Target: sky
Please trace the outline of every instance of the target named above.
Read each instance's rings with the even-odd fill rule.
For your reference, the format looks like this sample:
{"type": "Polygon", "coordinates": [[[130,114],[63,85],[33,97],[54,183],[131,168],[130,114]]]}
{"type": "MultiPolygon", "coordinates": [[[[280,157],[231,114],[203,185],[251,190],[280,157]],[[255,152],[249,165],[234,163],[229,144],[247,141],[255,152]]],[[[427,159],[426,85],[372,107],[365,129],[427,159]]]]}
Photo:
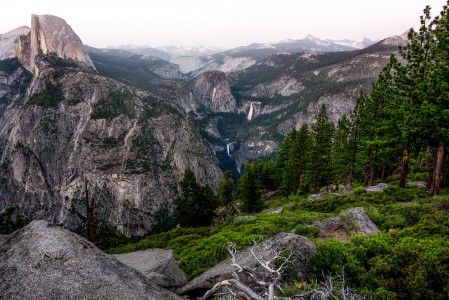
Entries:
{"type": "Polygon", "coordinates": [[[200,45],[225,49],[246,45],[256,42],[261,43],[303,38],[309,33],[319,38],[340,39],[359,39],[363,37],[378,40],[394,35],[401,34],[410,28],[419,26],[419,17],[426,5],[430,5],[435,16],[447,2],[443,0],[272,0],[219,0],[109,0],[105,1],[85,0],[62,1],[58,0],[9,0],[1,4],[0,23],[0,35],[23,25],[30,26],[30,14],[51,14],[63,18],[81,38],[84,44],[100,48],[119,45],[146,45],[154,47],[171,45],[186,46],[196,46],[200,45]]]}

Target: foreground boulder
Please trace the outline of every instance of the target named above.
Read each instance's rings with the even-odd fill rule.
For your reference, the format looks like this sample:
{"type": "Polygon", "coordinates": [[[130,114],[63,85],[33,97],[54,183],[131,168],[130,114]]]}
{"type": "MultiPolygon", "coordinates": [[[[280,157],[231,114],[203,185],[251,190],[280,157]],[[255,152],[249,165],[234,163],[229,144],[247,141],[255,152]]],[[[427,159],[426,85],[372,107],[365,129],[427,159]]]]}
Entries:
{"type": "MultiPolygon", "coordinates": [[[[272,246],[278,251],[286,250],[292,252],[292,258],[293,268],[298,278],[307,275],[311,269],[311,258],[316,251],[316,245],[307,238],[299,235],[288,233],[280,233],[254,246],[254,252],[266,259],[272,258],[272,254],[269,247],[272,246]]],[[[237,269],[231,265],[231,259],[228,258],[209,270],[199,275],[177,291],[180,295],[201,296],[218,282],[227,279],[233,278],[232,274],[237,269]]],[[[241,266],[253,269],[259,267],[259,265],[250,252],[251,247],[248,247],[236,254],[236,262],[241,266]]]]}
{"type": "Polygon", "coordinates": [[[85,239],[63,228],[52,226],[44,221],[34,221],[25,227],[7,236],[0,237],[0,284],[1,298],[8,299],[145,299],[170,299],[177,300],[181,298],[174,294],[155,285],[147,278],[135,270],[123,264],[110,255],[106,254],[85,239]]]}
{"type": "Polygon", "coordinates": [[[129,253],[112,255],[121,262],[137,270],[147,277],[153,283],[161,287],[170,289],[180,287],[187,283],[187,279],[185,273],[180,269],[178,264],[173,255],[173,250],[153,249],[147,249],[149,250],[138,251],[129,253]]]}

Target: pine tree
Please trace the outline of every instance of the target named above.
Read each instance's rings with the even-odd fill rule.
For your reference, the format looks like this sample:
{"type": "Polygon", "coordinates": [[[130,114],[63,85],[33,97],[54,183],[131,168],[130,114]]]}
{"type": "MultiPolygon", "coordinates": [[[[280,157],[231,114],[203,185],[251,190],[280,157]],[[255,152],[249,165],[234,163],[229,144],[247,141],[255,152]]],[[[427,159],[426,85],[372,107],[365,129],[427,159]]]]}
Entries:
{"type": "Polygon", "coordinates": [[[221,205],[224,205],[228,209],[229,205],[233,203],[234,199],[234,180],[233,180],[231,171],[225,171],[224,176],[219,186],[218,191],[218,195],[221,205]]]}
{"type": "Polygon", "coordinates": [[[180,181],[181,191],[181,196],[175,200],[178,220],[181,226],[193,226],[191,227],[210,225],[214,216],[214,210],[218,207],[218,202],[211,188],[207,185],[203,186],[198,183],[192,170],[187,169],[181,182],[180,181]]]}
{"type": "Polygon", "coordinates": [[[297,171],[299,162],[298,155],[298,145],[296,141],[297,137],[297,131],[294,127],[286,136],[280,147],[281,151],[281,155],[279,157],[278,166],[280,169],[281,179],[280,186],[280,190],[283,195],[286,196],[295,191],[296,191],[297,175],[297,171]]]}
{"type": "Polygon", "coordinates": [[[349,170],[347,182],[348,189],[352,191],[352,185],[356,171],[357,159],[357,154],[359,150],[362,122],[362,112],[366,98],[366,93],[361,92],[357,100],[354,108],[350,115],[349,125],[348,140],[348,145],[350,154],[349,163],[349,170]]]}
{"type": "Polygon", "coordinates": [[[329,120],[326,109],[326,106],[323,104],[320,109],[320,111],[316,118],[316,122],[312,127],[312,146],[310,162],[309,161],[310,166],[309,170],[311,183],[315,191],[318,191],[320,187],[327,185],[332,179],[331,153],[332,149],[332,140],[334,132],[334,124],[329,120]]]}
{"type": "Polygon", "coordinates": [[[261,162],[261,178],[260,178],[263,189],[274,191],[278,189],[279,188],[280,180],[280,176],[277,168],[276,163],[271,157],[270,155],[267,155],[264,161],[260,160],[261,162]]]}
{"type": "Polygon", "coordinates": [[[349,134],[350,128],[350,123],[347,117],[344,114],[338,121],[337,129],[332,147],[332,165],[334,177],[334,181],[338,184],[343,183],[348,179],[349,174],[351,165],[349,164],[351,157],[349,134]]]}
{"type": "Polygon", "coordinates": [[[259,175],[260,170],[257,166],[255,162],[247,163],[245,165],[243,174],[238,183],[238,195],[242,205],[241,207],[244,212],[248,213],[252,213],[261,211],[263,207],[263,202],[261,198],[262,192],[262,187],[259,175]]]}
{"type": "Polygon", "coordinates": [[[309,129],[307,123],[303,123],[298,132],[295,143],[297,151],[296,153],[298,162],[297,166],[296,175],[296,189],[299,191],[301,188],[301,181],[303,174],[305,171],[308,159],[310,148],[310,134],[309,129]]]}
{"type": "Polygon", "coordinates": [[[427,6],[420,20],[421,25],[418,32],[412,29],[409,32],[407,45],[400,47],[400,53],[406,64],[397,67],[398,94],[402,99],[399,108],[399,127],[403,138],[405,142],[401,163],[401,170],[400,187],[405,187],[405,182],[408,169],[408,158],[410,154],[415,148],[427,143],[428,127],[421,111],[421,105],[427,99],[426,82],[426,75],[430,63],[430,58],[429,54],[434,42],[432,31],[432,25],[429,6],[427,6]]]}
{"type": "Polygon", "coordinates": [[[438,195],[440,191],[443,165],[445,154],[445,149],[449,139],[449,105],[448,101],[449,91],[449,10],[448,6],[444,6],[439,16],[434,19],[431,24],[432,31],[428,34],[428,38],[432,41],[429,53],[430,64],[426,68],[424,84],[425,84],[426,97],[421,100],[419,108],[422,114],[422,118],[426,121],[426,129],[428,144],[436,150],[436,159],[430,189],[430,195],[438,195]]]}

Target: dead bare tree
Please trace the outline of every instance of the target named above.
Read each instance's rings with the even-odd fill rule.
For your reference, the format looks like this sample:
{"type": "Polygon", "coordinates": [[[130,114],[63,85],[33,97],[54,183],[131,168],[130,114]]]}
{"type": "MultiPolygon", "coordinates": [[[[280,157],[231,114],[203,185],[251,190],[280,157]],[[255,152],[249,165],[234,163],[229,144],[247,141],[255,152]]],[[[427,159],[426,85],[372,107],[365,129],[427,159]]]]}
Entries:
{"type": "Polygon", "coordinates": [[[268,245],[273,256],[268,260],[255,253],[254,246],[250,249],[250,253],[262,268],[264,273],[262,277],[254,268],[242,267],[236,260],[236,246],[233,242],[228,242],[227,249],[231,256],[231,265],[236,268],[232,279],[228,279],[217,283],[198,300],[205,300],[214,297],[214,299],[227,300],[299,300],[303,299],[314,300],[342,299],[347,300],[362,300],[366,298],[359,294],[354,290],[347,286],[343,271],[341,275],[327,275],[323,283],[312,285],[320,288],[310,288],[301,294],[293,295],[289,297],[280,297],[275,295],[275,289],[282,291],[281,285],[282,275],[286,268],[287,264],[291,262],[291,253],[287,256],[282,255],[283,253],[276,250],[272,245],[268,245]],[[257,287],[262,291],[257,292],[252,288],[244,283],[240,277],[241,274],[245,275],[257,287]],[[275,261],[278,266],[275,267],[275,261]]]}
{"type": "Polygon", "coordinates": [[[227,292],[231,294],[236,299],[261,300],[267,299],[272,300],[278,299],[275,296],[275,288],[281,289],[280,282],[282,278],[282,274],[285,267],[291,260],[291,252],[287,257],[283,256],[281,252],[277,251],[272,245],[268,245],[273,255],[270,259],[267,260],[255,252],[253,246],[250,250],[250,252],[254,258],[262,268],[265,274],[264,278],[261,278],[256,270],[241,266],[236,260],[236,254],[237,252],[235,243],[229,242],[227,246],[227,249],[231,256],[232,266],[236,267],[237,271],[233,272],[233,279],[224,280],[218,283],[203,296],[200,300],[205,300],[220,291],[226,288],[227,292]],[[244,274],[257,286],[264,289],[263,296],[261,296],[248,286],[243,283],[239,276],[240,274],[244,274]],[[275,268],[275,260],[280,265],[275,268]]]}

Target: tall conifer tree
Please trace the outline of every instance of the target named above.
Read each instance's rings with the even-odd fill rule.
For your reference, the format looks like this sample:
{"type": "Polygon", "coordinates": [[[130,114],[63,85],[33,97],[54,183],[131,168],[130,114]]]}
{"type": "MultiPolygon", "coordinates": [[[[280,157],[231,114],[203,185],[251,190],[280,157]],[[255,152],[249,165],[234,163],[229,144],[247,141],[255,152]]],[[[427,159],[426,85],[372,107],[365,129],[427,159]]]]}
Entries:
{"type": "Polygon", "coordinates": [[[320,187],[327,185],[332,181],[332,170],[331,161],[332,141],[334,133],[334,125],[329,119],[325,105],[323,104],[320,109],[319,113],[316,118],[316,122],[312,127],[311,133],[312,141],[312,145],[310,160],[310,166],[309,170],[311,183],[315,191],[318,191],[320,187]]]}

